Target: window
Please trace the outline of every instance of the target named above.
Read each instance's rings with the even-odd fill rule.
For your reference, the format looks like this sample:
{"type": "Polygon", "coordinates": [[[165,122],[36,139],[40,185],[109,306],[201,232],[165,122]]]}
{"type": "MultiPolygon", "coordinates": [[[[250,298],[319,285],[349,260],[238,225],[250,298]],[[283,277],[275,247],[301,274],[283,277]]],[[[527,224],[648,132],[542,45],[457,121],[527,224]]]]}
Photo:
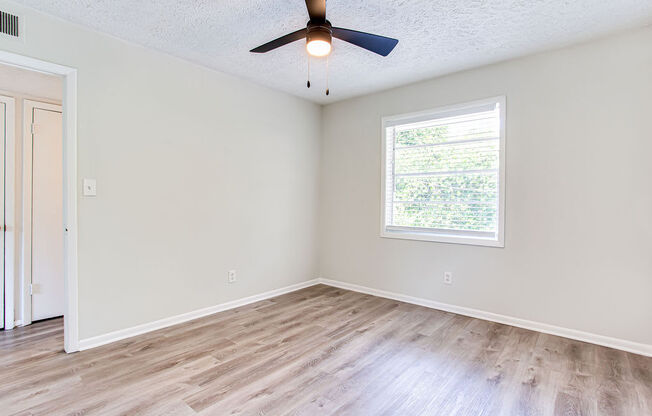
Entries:
{"type": "Polygon", "coordinates": [[[504,129],[505,97],[481,101],[414,114],[387,117],[383,119],[383,156],[382,221],[381,236],[410,239],[503,247],[504,209],[504,129]]]}

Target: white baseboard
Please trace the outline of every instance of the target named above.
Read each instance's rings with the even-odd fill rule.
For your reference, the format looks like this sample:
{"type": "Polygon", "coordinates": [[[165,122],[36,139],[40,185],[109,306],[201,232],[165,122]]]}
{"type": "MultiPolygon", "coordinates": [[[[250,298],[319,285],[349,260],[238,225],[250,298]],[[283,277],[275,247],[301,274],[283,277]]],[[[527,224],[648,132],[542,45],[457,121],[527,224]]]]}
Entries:
{"type": "MultiPolygon", "coordinates": [[[[79,345],[80,350],[85,350],[199,318],[284,294],[318,284],[321,284],[422,306],[522,328],[604,346],[638,354],[652,357],[652,345],[639,343],[586,332],[518,318],[470,308],[443,303],[435,301],[363,286],[335,280],[320,278],[303,282],[282,288],[178,315],[97,336],[80,340],[79,345]]],[[[15,325],[19,326],[23,322],[17,321],[15,325]]]]}
{"type": "Polygon", "coordinates": [[[339,288],[418,305],[426,307],[490,321],[572,339],[608,347],[646,356],[652,356],[652,345],[639,343],[630,341],[547,324],[465,307],[453,305],[372,288],[335,280],[320,278],[319,283],[339,288]]]}
{"type": "Polygon", "coordinates": [[[267,299],[298,290],[315,285],[319,283],[319,279],[314,279],[278,289],[220,304],[174,316],[143,324],[97,336],[80,340],[79,343],[79,350],[85,350],[142,334],[181,323],[245,305],[267,299]]]}

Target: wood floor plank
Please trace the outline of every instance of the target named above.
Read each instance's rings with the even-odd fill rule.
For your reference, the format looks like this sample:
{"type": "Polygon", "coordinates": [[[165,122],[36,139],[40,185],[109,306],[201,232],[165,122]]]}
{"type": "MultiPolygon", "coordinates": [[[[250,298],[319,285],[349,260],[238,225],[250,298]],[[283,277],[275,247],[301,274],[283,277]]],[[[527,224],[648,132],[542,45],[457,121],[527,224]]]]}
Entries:
{"type": "Polygon", "coordinates": [[[331,287],[319,285],[79,353],[64,354],[62,319],[50,320],[0,333],[0,415],[175,415],[181,416],[206,415],[427,415],[494,416],[553,415],[652,415],[652,358],[567,339],[331,287]]]}

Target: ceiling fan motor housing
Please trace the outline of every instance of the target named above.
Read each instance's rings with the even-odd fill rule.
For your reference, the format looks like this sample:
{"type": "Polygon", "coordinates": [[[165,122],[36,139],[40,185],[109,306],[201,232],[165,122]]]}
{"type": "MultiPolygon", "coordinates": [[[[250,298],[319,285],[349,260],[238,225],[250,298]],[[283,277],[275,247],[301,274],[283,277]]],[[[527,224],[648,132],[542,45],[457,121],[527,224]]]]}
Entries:
{"type": "Polygon", "coordinates": [[[307,26],[306,39],[307,43],[318,40],[327,42],[331,44],[332,38],[332,26],[329,21],[325,20],[327,21],[317,23],[309,22],[307,26]]]}

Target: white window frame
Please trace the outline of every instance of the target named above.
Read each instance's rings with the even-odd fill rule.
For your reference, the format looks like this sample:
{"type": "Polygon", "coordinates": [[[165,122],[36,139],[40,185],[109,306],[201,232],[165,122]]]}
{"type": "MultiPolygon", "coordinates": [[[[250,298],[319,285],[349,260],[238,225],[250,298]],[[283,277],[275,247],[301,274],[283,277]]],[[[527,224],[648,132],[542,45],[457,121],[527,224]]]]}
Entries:
{"type": "Polygon", "coordinates": [[[391,238],[483,246],[496,247],[504,247],[505,207],[505,142],[506,96],[498,96],[466,103],[458,104],[412,113],[382,117],[381,122],[382,139],[381,144],[381,201],[380,236],[384,238],[391,238]],[[496,234],[490,237],[470,231],[459,231],[427,229],[409,227],[387,226],[386,221],[386,189],[387,143],[386,130],[388,126],[399,124],[406,124],[455,115],[456,112],[462,112],[466,110],[498,103],[500,110],[499,116],[500,124],[498,182],[498,225],[496,234]]]}

